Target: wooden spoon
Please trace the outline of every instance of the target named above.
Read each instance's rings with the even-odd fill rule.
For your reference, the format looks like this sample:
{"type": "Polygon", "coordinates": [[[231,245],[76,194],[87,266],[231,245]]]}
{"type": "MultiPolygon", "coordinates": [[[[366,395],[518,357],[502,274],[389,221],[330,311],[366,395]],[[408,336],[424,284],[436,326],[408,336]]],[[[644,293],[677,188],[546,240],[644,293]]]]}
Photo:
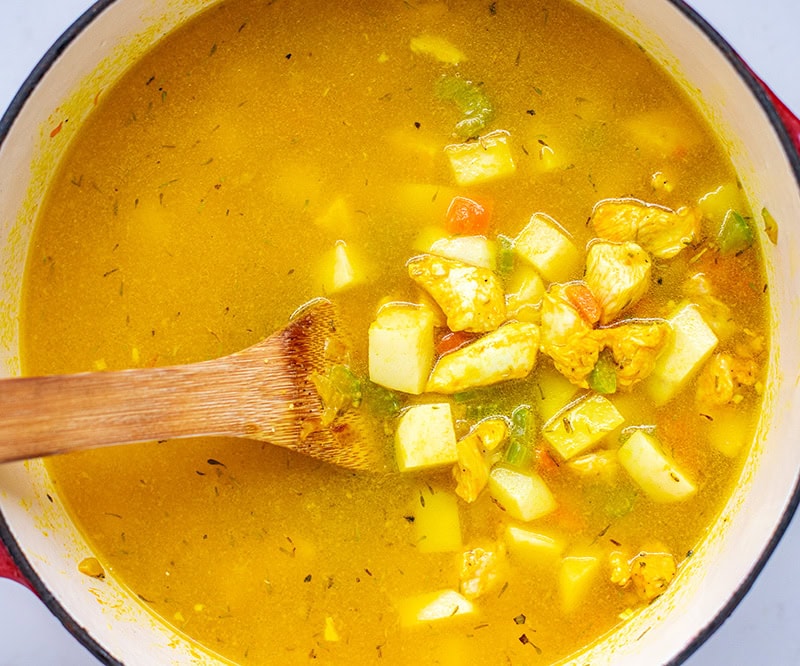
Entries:
{"type": "Polygon", "coordinates": [[[107,445],[200,436],[228,436],[267,441],[337,465],[356,470],[383,470],[383,457],[356,409],[347,411],[325,428],[321,424],[323,405],[311,378],[314,372],[324,373],[331,362],[325,353],[331,341],[338,338],[334,308],[330,302],[319,298],[301,310],[285,328],[243,351],[209,361],[167,367],[6,379],[0,381],[0,462],[31,458],[107,445]]]}

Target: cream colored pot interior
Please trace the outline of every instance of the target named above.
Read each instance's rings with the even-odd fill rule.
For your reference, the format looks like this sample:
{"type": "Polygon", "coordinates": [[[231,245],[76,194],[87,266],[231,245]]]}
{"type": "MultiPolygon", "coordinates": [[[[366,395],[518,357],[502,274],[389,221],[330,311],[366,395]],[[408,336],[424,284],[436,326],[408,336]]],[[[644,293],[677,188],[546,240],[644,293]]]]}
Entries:
{"type": "MultiPolygon", "coordinates": [[[[793,441],[800,427],[798,388],[800,308],[794,284],[798,276],[800,200],[798,180],[771,117],[722,51],[678,8],[666,0],[584,0],[580,3],[599,13],[635,39],[680,80],[722,136],[737,167],[759,223],[762,207],[768,208],[780,226],[777,246],[764,239],[773,307],[773,363],[767,409],[760,424],[759,441],[747,462],[740,486],[710,536],[682,570],[680,583],[613,635],[569,663],[632,665],[666,663],[674,659],[727,609],[762,561],[792,502],[800,468],[800,450],[793,441]]],[[[81,121],[90,113],[97,95],[120,75],[127,64],[166,32],[209,4],[212,0],[119,0],[111,3],[72,42],[48,70],[23,105],[0,149],[0,376],[19,375],[17,320],[24,262],[35,216],[50,174],[81,121]]],[[[91,554],[62,509],[41,462],[0,467],[0,507],[14,542],[10,546],[27,561],[26,574],[33,574],[53,596],[52,608],[65,612],[86,631],[78,636],[105,659],[132,663],[198,664],[218,662],[160,623],[124,589],[111,580],[97,581],[77,573],[77,563],[91,554]]]]}

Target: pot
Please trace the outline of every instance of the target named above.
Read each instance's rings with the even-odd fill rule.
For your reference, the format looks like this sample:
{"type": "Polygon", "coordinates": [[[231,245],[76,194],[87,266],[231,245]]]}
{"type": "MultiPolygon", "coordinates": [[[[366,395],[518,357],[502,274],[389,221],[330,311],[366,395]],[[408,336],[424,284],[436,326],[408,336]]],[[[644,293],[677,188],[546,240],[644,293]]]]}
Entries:
{"type": "MultiPolygon", "coordinates": [[[[718,34],[680,0],[581,0],[580,4],[598,12],[635,39],[682,83],[725,140],[756,215],[765,205],[780,225],[777,246],[763,238],[772,296],[773,353],[767,405],[741,481],[712,534],[687,563],[680,581],[662,599],[573,662],[626,665],[681,663],[724,621],[752,584],[786,528],[800,498],[800,450],[794,445],[800,414],[788,406],[798,404],[800,356],[795,337],[800,324],[800,303],[794,294],[800,231],[793,223],[800,215],[800,122],[765,88],[718,34]]],[[[16,320],[24,259],[38,203],[47,184],[48,168],[66,148],[68,135],[91,112],[94,92],[112,81],[156,40],[213,0],[100,0],[59,40],[29,78],[0,123],[0,304],[0,376],[12,376],[20,372],[16,320]]],[[[0,574],[28,585],[90,651],[105,663],[218,664],[154,617],[117,584],[74,575],[79,561],[92,554],[61,505],[41,461],[6,465],[0,471],[0,574]]]]}

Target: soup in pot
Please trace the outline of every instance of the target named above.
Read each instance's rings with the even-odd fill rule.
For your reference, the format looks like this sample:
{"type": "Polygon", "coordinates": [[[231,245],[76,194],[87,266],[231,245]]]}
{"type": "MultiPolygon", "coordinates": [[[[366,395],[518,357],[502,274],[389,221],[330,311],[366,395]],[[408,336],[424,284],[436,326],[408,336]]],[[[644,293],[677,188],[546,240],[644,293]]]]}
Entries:
{"type": "Polygon", "coordinates": [[[56,489],[94,549],[99,564],[156,614],[203,647],[237,663],[550,664],[584,648],[666,592],[716,521],[739,475],[755,429],[767,357],[767,287],[752,216],[722,144],[679,88],[636,44],[567,0],[319,3],[308,0],[227,0],[204,12],[153,48],[113,88],[99,91],[97,107],[75,137],[42,206],[27,268],[23,323],[24,372],[44,374],[179,364],[221,356],[252,344],[284,325],[296,308],[321,295],[334,302],[347,330],[348,352],[312,378],[324,402],[326,423],[351,410],[370,423],[394,460],[390,473],[353,473],[259,442],[214,438],[146,443],[55,457],[48,462],[56,489]]]}

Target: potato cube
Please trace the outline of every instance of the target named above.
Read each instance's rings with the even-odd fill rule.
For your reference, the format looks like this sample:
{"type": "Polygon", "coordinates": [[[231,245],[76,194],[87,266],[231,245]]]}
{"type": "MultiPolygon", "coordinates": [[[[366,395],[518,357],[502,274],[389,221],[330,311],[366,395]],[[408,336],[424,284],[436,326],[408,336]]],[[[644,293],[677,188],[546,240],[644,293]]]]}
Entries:
{"type": "Polygon", "coordinates": [[[512,175],[516,169],[508,142],[509,134],[501,129],[484,135],[477,141],[458,144],[453,144],[446,146],[445,151],[449,159],[456,181],[460,185],[470,185],[512,175]]]}
{"type": "Polygon", "coordinates": [[[532,564],[536,564],[551,561],[561,556],[565,547],[564,541],[549,535],[508,524],[505,531],[505,541],[511,556],[532,564]]]}
{"type": "Polygon", "coordinates": [[[559,372],[550,366],[540,366],[538,377],[538,390],[533,392],[532,401],[543,421],[548,421],[557,413],[566,408],[574,399],[579,390],[577,386],[571,382],[559,372]]]}
{"type": "Polygon", "coordinates": [[[535,267],[542,276],[549,281],[562,282],[578,275],[580,267],[581,254],[566,231],[552,218],[542,213],[535,213],[516,238],[514,248],[517,255],[535,267]]]}
{"type": "Polygon", "coordinates": [[[685,302],[667,320],[672,330],[672,335],[658,359],[652,372],[646,381],[647,390],[657,405],[663,405],[676,395],[695,375],[714,351],[718,343],[718,338],[702,317],[696,305],[685,302]]]}
{"type": "Polygon", "coordinates": [[[618,451],[618,460],[631,477],[653,501],[665,503],[685,500],[696,493],[696,486],[667,458],[654,438],[641,430],[636,430],[618,451]]]}
{"type": "Polygon", "coordinates": [[[456,496],[444,490],[433,490],[426,486],[420,488],[418,496],[411,511],[415,519],[414,524],[415,542],[419,551],[424,553],[443,552],[455,552],[462,549],[463,545],[458,501],[456,496]]]}
{"type": "Polygon", "coordinates": [[[401,625],[405,627],[409,627],[451,619],[463,615],[473,614],[475,610],[473,603],[454,590],[447,589],[429,593],[422,594],[402,600],[397,606],[401,625]]]}
{"type": "Polygon", "coordinates": [[[558,413],[545,424],[542,434],[545,438],[565,460],[582,453],[596,444],[604,437],[624,423],[624,418],[610,401],[603,396],[594,394],[579,401],[567,409],[558,413]]]}
{"type": "Polygon", "coordinates": [[[395,436],[395,454],[400,472],[449,465],[457,461],[457,445],[450,403],[412,405],[400,417],[395,436]]]}
{"type": "Polygon", "coordinates": [[[569,613],[575,611],[587,596],[591,585],[597,578],[600,571],[600,559],[594,556],[571,556],[563,558],[559,575],[559,587],[563,611],[569,613]]]}
{"type": "Polygon", "coordinates": [[[456,260],[471,265],[493,270],[496,262],[495,256],[496,252],[494,243],[483,236],[458,236],[451,238],[441,238],[434,241],[429,248],[430,253],[447,258],[456,260]]]}
{"type": "Polygon", "coordinates": [[[555,499],[547,486],[540,476],[534,472],[523,471],[502,465],[496,465],[490,473],[488,487],[492,497],[511,517],[527,522],[548,514],[555,510],[557,505],[555,499]]]}
{"type": "Polygon", "coordinates": [[[434,316],[430,309],[405,303],[388,303],[380,309],[375,320],[369,327],[369,375],[371,381],[387,388],[417,395],[423,393],[434,358],[434,316]]]}

